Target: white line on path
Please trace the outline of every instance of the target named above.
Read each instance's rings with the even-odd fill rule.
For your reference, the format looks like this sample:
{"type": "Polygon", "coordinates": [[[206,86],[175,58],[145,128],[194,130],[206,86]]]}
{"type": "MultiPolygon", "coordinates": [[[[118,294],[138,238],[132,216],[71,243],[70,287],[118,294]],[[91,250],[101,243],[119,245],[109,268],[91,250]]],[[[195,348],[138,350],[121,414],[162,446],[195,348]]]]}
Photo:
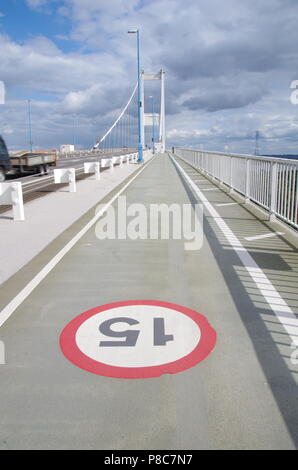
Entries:
{"type": "MultiPolygon", "coordinates": [[[[259,290],[262,295],[267,302],[277,318],[292,341],[292,344],[298,346],[298,319],[291,309],[277,291],[268,278],[236,236],[216,210],[183,169],[172,156],[170,157],[180,172],[193,190],[197,195],[208,211],[231,246],[237,254],[240,260],[259,290]]],[[[189,163],[180,157],[187,165],[189,163]]]]}
{"type": "Polygon", "coordinates": [[[115,195],[71,240],[47,263],[41,270],[16,296],[0,313],[0,328],[6,321],[23,302],[33,291],[46,277],[83,236],[96,224],[99,219],[112,204],[145,169],[156,157],[145,164],[137,174],[119,191],[115,195]]]}
{"type": "Polygon", "coordinates": [[[275,237],[280,235],[284,235],[284,233],[282,232],[273,232],[271,233],[270,233],[259,235],[254,236],[250,237],[245,237],[245,240],[250,241],[252,241],[262,239],[275,237]]]}
{"type": "Polygon", "coordinates": [[[231,206],[238,205],[238,203],[234,202],[230,202],[232,203],[224,203],[216,204],[217,207],[231,206]]]}
{"type": "Polygon", "coordinates": [[[203,189],[203,191],[218,191],[218,188],[206,188],[208,189],[203,189]]]}
{"type": "MultiPolygon", "coordinates": [[[[32,184],[30,185],[36,184],[40,184],[38,183],[43,182],[51,179],[52,177],[53,179],[53,175],[49,175],[51,176],[41,177],[37,177],[36,180],[32,180],[24,182],[24,184],[21,180],[22,184],[22,186],[26,186],[32,184]]],[[[32,179],[32,174],[31,177],[32,179]]]]}

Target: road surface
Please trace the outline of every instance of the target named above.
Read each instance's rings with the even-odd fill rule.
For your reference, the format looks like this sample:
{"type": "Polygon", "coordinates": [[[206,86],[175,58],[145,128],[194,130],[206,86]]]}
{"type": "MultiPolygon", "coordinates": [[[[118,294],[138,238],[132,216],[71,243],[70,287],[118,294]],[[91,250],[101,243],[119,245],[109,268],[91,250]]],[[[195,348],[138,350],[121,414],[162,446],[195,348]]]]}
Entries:
{"type": "MultiPolygon", "coordinates": [[[[242,203],[217,187],[184,162],[165,153],[154,158],[122,192],[129,204],[179,204],[202,203],[198,195],[204,198],[204,234],[202,247],[194,252],[185,250],[184,240],[97,240],[95,224],[86,232],[24,300],[0,329],[0,339],[5,343],[6,365],[0,366],[1,381],[0,396],[0,449],[296,449],[298,445],[298,367],[292,360],[292,338],[286,323],[282,324],[273,307],[284,302],[294,315],[288,315],[295,332],[297,325],[297,250],[284,236],[275,234],[264,217],[258,217],[242,203]],[[143,299],[174,303],[200,312],[216,332],[217,338],[213,351],[200,363],[177,374],[169,373],[154,378],[142,379],[111,378],[87,372],[68,360],[60,349],[59,341],[61,333],[68,323],[83,312],[105,304],[143,299]],[[269,281],[273,292],[271,301],[249,273],[244,259],[254,261],[269,281]],[[241,241],[245,255],[240,258],[234,248],[235,238],[241,241]],[[228,226],[230,231],[227,237],[224,233],[228,226]]],[[[52,243],[19,273],[1,286],[1,309],[19,293],[21,276],[24,285],[95,216],[93,210],[52,243]]],[[[117,194],[116,190],[103,201],[107,203],[117,194]]],[[[117,213],[117,197],[112,205],[117,213]]]]}

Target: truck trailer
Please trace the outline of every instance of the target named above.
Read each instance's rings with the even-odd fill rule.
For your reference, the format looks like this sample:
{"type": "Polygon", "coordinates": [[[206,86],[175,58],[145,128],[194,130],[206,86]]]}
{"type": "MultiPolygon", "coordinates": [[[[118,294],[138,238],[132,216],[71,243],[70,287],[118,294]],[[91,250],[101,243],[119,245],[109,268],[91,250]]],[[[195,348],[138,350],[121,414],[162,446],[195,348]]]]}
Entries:
{"type": "Polygon", "coordinates": [[[13,155],[9,155],[6,145],[2,137],[0,135],[0,182],[5,181],[7,175],[15,175],[42,174],[46,174],[49,166],[56,166],[58,158],[56,151],[47,151],[29,152],[25,151],[19,152],[13,155]]]}

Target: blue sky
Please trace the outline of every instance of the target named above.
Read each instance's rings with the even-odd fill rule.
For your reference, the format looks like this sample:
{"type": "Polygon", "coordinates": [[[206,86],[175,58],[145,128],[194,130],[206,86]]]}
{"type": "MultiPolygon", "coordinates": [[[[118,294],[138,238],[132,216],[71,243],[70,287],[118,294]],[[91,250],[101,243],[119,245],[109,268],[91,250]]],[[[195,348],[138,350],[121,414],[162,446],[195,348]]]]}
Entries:
{"type": "Polygon", "coordinates": [[[298,118],[297,107],[290,102],[291,82],[298,79],[298,35],[296,21],[298,14],[298,1],[292,0],[225,0],[225,9],[219,0],[0,0],[0,78],[6,85],[6,103],[0,107],[0,130],[12,150],[26,147],[28,143],[26,100],[32,99],[32,117],[35,146],[40,147],[55,147],[72,141],[74,118],[77,123],[77,142],[80,147],[88,148],[93,144],[95,136],[102,135],[128,98],[135,82],[135,40],[126,33],[129,28],[139,27],[141,31],[142,67],[147,71],[158,71],[162,67],[166,72],[166,121],[168,146],[172,145],[247,153],[253,153],[255,130],[260,130],[260,145],[262,153],[297,153],[298,118]]]}
{"type": "Polygon", "coordinates": [[[0,18],[0,32],[7,34],[16,41],[22,42],[40,35],[53,39],[60,49],[66,52],[74,51],[78,46],[78,42],[67,39],[67,41],[59,39],[59,36],[69,36],[72,24],[67,17],[58,16],[56,13],[58,6],[63,6],[63,2],[59,1],[55,2],[55,9],[41,10],[29,8],[26,0],[1,0],[0,5],[0,11],[4,16],[0,18]]]}

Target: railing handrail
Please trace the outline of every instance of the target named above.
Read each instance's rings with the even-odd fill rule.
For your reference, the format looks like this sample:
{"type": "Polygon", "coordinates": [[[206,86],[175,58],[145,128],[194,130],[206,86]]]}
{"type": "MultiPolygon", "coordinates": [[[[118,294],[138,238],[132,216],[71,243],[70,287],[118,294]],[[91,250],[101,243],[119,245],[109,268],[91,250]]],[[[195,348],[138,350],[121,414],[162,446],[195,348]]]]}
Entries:
{"type": "Polygon", "coordinates": [[[247,159],[247,158],[265,161],[270,161],[280,163],[288,163],[293,164],[298,166],[298,159],[292,159],[284,158],[260,156],[245,154],[238,154],[225,152],[209,151],[201,149],[195,149],[175,147],[178,150],[182,150],[196,152],[203,152],[209,154],[223,156],[242,158],[247,159]]]}
{"type": "Polygon", "coordinates": [[[104,153],[108,154],[109,153],[118,152],[122,151],[129,152],[136,150],[136,148],[126,148],[121,148],[101,149],[94,149],[90,150],[90,149],[75,150],[64,152],[66,151],[57,151],[56,153],[59,157],[66,156],[64,157],[74,156],[78,156],[93,155],[100,155],[104,153]]]}
{"type": "Polygon", "coordinates": [[[261,157],[249,155],[241,155],[222,152],[214,152],[202,150],[174,148],[174,152],[184,160],[203,173],[224,184],[232,191],[235,191],[244,196],[246,201],[250,201],[257,204],[269,212],[270,219],[277,217],[292,226],[298,229],[298,160],[269,157],[261,157]]]}

